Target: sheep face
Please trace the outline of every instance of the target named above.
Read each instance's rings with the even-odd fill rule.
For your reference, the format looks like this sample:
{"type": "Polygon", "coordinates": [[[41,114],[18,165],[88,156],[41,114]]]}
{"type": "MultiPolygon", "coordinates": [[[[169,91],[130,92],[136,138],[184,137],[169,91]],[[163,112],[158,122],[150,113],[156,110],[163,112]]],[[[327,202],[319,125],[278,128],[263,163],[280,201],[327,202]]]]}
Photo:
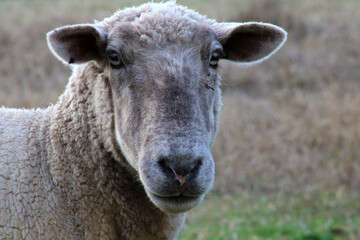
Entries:
{"type": "Polygon", "coordinates": [[[221,103],[220,94],[220,79],[217,69],[219,59],[226,59],[243,63],[256,62],[266,58],[279,48],[285,40],[286,34],[283,30],[270,24],[250,23],[243,24],[235,23],[217,23],[174,3],[160,4],[151,3],[137,8],[118,12],[112,17],[96,24],[67,26],[48,33],[49,44],[55,55],[63,61],[71,64],[84,63],[93,59],[102,66],[111,86],[114,108],[115,133],[118,146],[130,165],[137,170],[146,192],[154,204],[164,211],[177,212],[186,211],[198,204],[211,187],[214,179],[214,164],[210,151],[216,135],[221,103]]]}
{"type": "Polygon", "coordinates": [[[158,36],[159,41],[154,41],[145,33],[127,24],[119,24],[108,36],[108,44],[106,50],[108,61],[107,70],[112,85],[115,107],[116,136],[122,151],[133,167],[138,170],[142,182],[148,195],[153,202],[162,209],[169,211],[185,211],[199,203],[212,184],[214,177],[214,164],[210,152],[210,148],[214,141],[217,128],[220,106],[220,97],[219,78],[217,74],[217,64],[219,57],[223,55],[223,48],[216,39],[216,34],[209,29],[202,26],[192,26],[194,32],[199,34],[194,38],[189,36],[181,40],[177,38],[171,40],[158,36]],[[124,51],[122,46],[130,46],[124,51]]]}

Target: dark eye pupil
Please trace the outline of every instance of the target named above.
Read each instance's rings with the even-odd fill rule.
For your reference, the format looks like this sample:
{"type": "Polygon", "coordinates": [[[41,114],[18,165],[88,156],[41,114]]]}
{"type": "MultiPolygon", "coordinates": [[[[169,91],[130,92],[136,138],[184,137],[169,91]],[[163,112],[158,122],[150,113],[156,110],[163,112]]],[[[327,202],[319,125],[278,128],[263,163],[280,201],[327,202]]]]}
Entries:
{"type": "Polygon", "coordinates": [[[115,62],[117,62],[119,60],[117,56],[109,56],[110,61],[115,62]]]}
{"type": "Polygon", "coordinates": [[[216,62],[214,61],[219,61],[219,57],[217,56],[213,56],[211,59],[211,61],[216,62]]]}

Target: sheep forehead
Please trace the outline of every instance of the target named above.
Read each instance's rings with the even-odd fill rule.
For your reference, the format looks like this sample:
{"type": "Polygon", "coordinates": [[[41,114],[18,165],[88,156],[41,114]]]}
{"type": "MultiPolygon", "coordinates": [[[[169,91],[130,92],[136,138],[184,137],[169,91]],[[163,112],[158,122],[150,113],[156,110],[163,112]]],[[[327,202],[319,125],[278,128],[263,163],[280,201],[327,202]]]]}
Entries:
{"type": "Polygon", "coordinates": [[[149,42],[159,43],[163,41],[170,42],[178,41],[185,42],[190,40],[195,41],[194,37],[198,37],[199,40],[207,32],[211,32],[211,25],[216,21],[208,19],[194,11],[182,6],[177,5],[173,2],[168,2],[166,3],[150,3],[142,5],[138,7],[128,8],[117,12],[112,16],[110,18],[104,19],[103,23],[109,32],[116,30],[118,26],[126,23],[131,24],[132,28],[140,34],[143,40],[145,39],[149,42]]]}

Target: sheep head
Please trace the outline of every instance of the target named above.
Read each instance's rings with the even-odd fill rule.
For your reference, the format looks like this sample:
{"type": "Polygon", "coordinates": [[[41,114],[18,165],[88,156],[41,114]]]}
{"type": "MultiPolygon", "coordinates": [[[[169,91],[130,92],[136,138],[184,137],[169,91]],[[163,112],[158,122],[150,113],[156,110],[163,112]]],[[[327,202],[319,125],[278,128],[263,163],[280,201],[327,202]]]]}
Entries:
{"type": "Polygon", "coordinates": [[[216,136],[221,105],[220,78],[217,70],[219,60],[225,59],[241,63],[257,63],[268,57],[281,47],[286,38],[286,32],[280,28],[270,24],[258,23],[218,23],[172,2],[163,4],[150,3],[137,8],[132,8],[117,12],[113,16],[95,24],[72,25],[56,29],[48,34],[48,42],[51,50],[62,62],[69,64],[79,64],[95,61],[101,65],[111,84],[114,107],[116,141],[119,148],[128,162],[138,173],[147,195],[156,206],[165,211],[174,212],[185,212],[198,204],[211,187],[214,179],[214,164],[210,151],[216,136]]]}

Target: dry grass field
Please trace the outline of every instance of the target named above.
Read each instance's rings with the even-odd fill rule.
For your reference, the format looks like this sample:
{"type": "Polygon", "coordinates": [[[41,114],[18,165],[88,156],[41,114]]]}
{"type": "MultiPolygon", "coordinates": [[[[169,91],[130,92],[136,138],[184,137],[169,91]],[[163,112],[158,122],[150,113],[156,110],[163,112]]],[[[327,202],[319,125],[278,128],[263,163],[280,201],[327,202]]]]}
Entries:
{"type": "MultiPolygon", "coordinates": [[[[207,208],[216,207],[223,202],[230,202],[231,207],[241,208],[241,204],[252,209],[248,203],[260,199],[273,203],[277,211],[290,212],[295,208],[312,209],[326,209],[332,216],[324,215],[324,219],[334,219],[338,216],[344,216],[345,232],[344,238],[335,238],[329,229],[330,237],[306,238],[283,235],[264,235],[249,231],[250,237],[240,237],[236,231],[217,238],[220,233],[213,233],[204,226],[206,210],[200,207],[191,213],[182,239],[360,239],[360,37],[360,3],[355,0],[338,1],[334,0],[303,1],[287,0],[200,0],[194,1],[186,0],[179,2],[221,21],[258,21],[274,23],[286,29],[289,33],[287,43],[278,53],[264,63],[247,68],[226,62],[221,62],[221,73],[223,77],[223,109],[219,132],[213,153],[216,164],[216,177],[213,196],[216,200],[205,203],[207,208]],[[190,227],[194,222],[206,229],[201,231],[190,227]],[[293,199],[293,206],[286,198],[293,199]]],[[[0,101],[0,106],[13,107],[45,107],[55,102],[65,87],[70,70],[55,59],[47,48],[45,34],[53,28],[68,24],[89,22],[109,16],[117,9],[144,2],[140,0],[104,1],[52,1],[48,0],[16,1],[0,0],[0,101]]],[[[259,204],[261,212],[267,212],[269,206],[259,204]]],[[[226,227],[235,226],[234,221],[226,227]]],[[[230,212],[219,210],[226,214],[230,212]]],[[[245,212],[238,213],[247,216],[245,212]]]]}

